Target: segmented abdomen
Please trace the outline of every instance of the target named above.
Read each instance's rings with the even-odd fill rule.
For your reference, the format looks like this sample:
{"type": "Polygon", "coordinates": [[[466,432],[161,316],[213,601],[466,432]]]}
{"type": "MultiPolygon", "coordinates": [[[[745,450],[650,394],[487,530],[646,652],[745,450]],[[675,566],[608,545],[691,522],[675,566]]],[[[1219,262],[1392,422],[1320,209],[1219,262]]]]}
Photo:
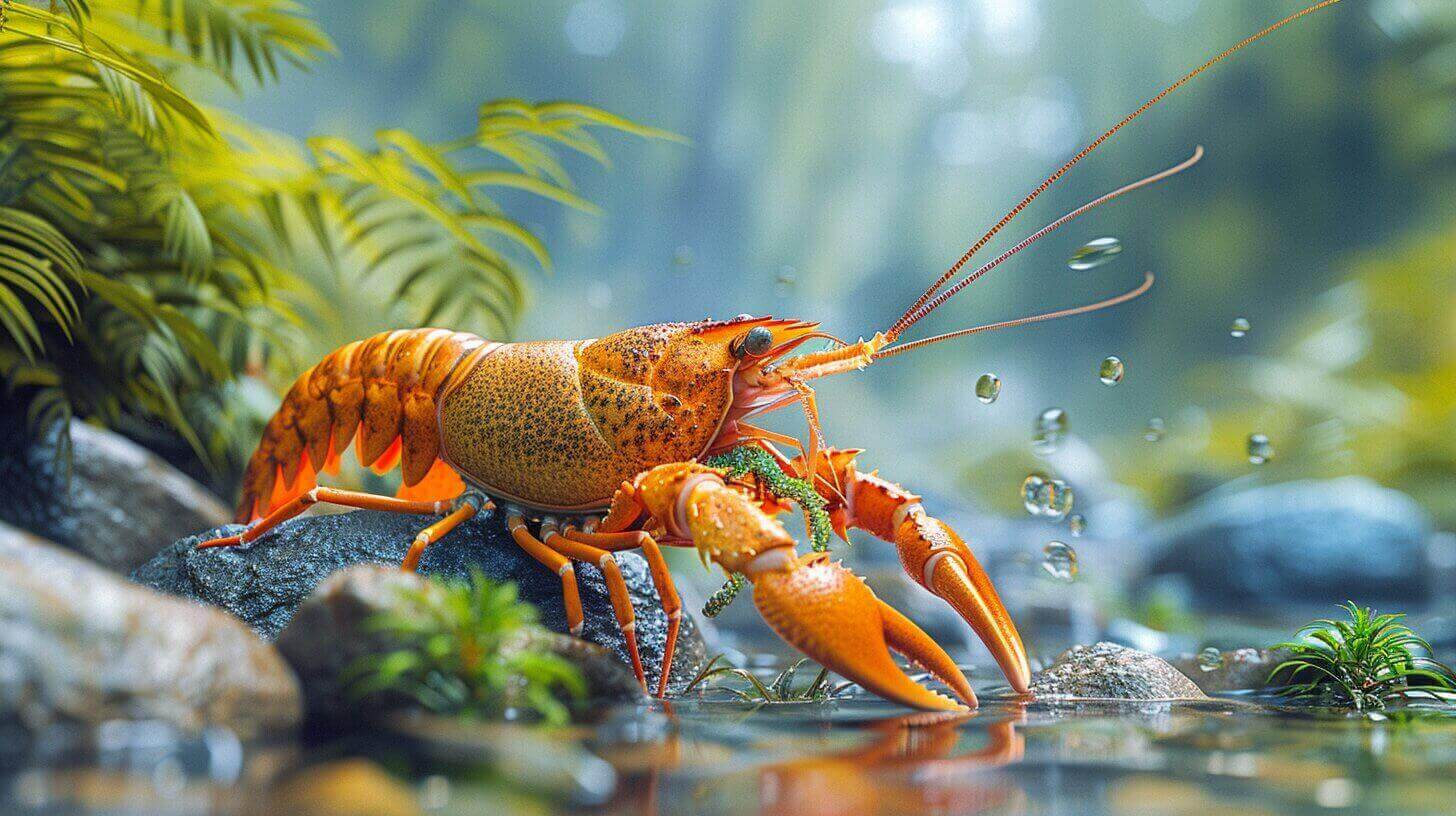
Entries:
{"type": "Polygon", "coordinates": [[[414,329],[387,332],[338,348],[296,380],[267,426],[245,473],[236,519],[245,522],[263,515],[314,487],[317,471],[336,472],[340,456],[353,442],[360,462],[382,473],[400,463],[403,473],[402,497],[425,499],[451,498],[464,489],[456,472],[440,458],[438,397],[467,354],[491,343],[473,334],[442,329],[414,329]]]}

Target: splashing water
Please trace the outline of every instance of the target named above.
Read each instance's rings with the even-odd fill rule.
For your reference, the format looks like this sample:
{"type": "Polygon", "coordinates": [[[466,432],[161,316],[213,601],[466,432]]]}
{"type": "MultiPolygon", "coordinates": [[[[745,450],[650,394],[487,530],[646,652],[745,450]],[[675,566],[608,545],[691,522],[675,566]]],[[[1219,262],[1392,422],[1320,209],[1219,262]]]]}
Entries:
{"type": "Polygon", "coordinates": [[[1077,554],[1072,547],[1062,542],[1053,540],[1046,544],[1043,550],[1042,568],[1051,576],[1057,580],[1069,583],[1076,579],[1078,572],[1077,554]]]}
{"type": "Polygon", "coordinates": [[[980,403],[987,404],[995,402],[999,396],[1002,384],[1000,378],[993,373],[988,372],[982,374],[978,379],[975,385],[975,394],[980,403]]]}
{"type": "Polygon", "coordinates": [[[1110,262],[1117,255],[1121,253],[1122,247],[1120,240],[1112,237],[1103,237],[1088,242],[1074,252],[1067,262],[1069,268],[1076,271],[1082,271],[1089,270],[1110,262]]]}

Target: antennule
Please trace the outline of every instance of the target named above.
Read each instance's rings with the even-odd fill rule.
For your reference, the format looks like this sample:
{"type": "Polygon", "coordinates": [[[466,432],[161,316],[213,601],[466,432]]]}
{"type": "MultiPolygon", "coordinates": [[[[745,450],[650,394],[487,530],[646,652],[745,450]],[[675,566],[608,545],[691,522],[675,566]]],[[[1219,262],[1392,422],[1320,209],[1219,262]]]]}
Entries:
{"type": "Polygon", "coordinates": [[[984,246],[1024,209],[1075,165],[1124,127],[1195,77],[1244,47],[1263,38],[1284,26],[1304,16],[1335,4],[1341,0],[1324,0],[1290,15],[1270,25],[1230,47],[1183,76],[1101,135],[1046,179],[1024,198],[978,240],[912,304],[886,333],[893,338],[912,322],[911,317],[984,246]]]}
{"type": "Polygon", "coordinates": [[[1146,272],[1143,283],[1128,292],[1091,304],[959,330],[935,336],[884,348],[873,355],[873,360],[879,360],[943,341],[974,334],[1093,312],[1112,307],[1139,297],[1151,288],[1155,280],[1153,272],[1146,272]]]}

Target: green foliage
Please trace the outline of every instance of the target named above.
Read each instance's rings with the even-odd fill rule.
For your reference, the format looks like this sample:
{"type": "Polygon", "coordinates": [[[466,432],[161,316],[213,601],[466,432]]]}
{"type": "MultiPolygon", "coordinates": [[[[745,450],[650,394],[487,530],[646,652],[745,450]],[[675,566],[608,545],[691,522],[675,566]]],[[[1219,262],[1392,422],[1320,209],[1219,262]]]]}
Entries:
{"type": "MultiPolygon", "coordinates": [[[[725,469],[730,477],[737,478],[751,473],[777,498],[792,501],[798,504],[805,514],[814,552],[828,551],[831,532],[831,522],[824,508],[826,503],[810,482],[787,475],[766,451],[756,446],[744,445],[705,460],[705,466],[725,469]]],[[[745,579],[738,575],[731,575],[721,588],[715,591],[705,603],[703,614],[708,617],[717,617],[745,586],[745,579]]]]}
{"type": "Polygon", "coordinates": [[[554,654],[530,650],[519,645],[536,625],[536,608],[519,600],[514,583],[494,583],[475,571],[468,582],[433,582],[423,590],[402,593],[400,607],[371,617],[365,627],[397,646],[390,651],[362,658],[348,669],[349,693],[358,700],[383,693],[400,693],[435,714],[484,718],[498,717],[508,706],[523,706],[535,711],[548,723],[559,724],[569,720],[569,703],[586,695],[585,682],[575,665],[554,654]]]}
{"type": "Polygon", "coordinates": [[[10,4],[0,43],[0,377],[12,397],[25,401],[34,431],[83,415],[111,425],[136,419],[168,426],[219,472],[236,472],[269,405],[246,407],[232,382],[243,372],[285,385],[313,350],[322,325],[339,322],[338,306],[325,286],[379,289],[398,307],[386,316],[398,326],[445,322],[506,336],[523,308],[524,258],[547,267],[550,258],[540,238],[505,214],[493,191],[520,190],[587,212],[596,209],[573,191],[561,155],[575,152],[605,164],[606,152],[592,131],[611,130],[651,137],[668,135],[584,105],[508,100],[484,104],[474,132],[453,141],[429,144],[402,130],[381,130],[369,148],[324,135],[302,145],[197,103],[188,82],[210,78],[236,90],[276,79],[281,65],[306,67],[334,48],[294,0],[69,0],[10,4]]]}
{"type": "Polygon", "coordinates": [[[1326,700],[1360,710],[1385,708],[1389,702],[1416,697],[1438,697],[1443,693],[1456,691],[1456,676],[1450,668],[1428,656],[1431,651],[1429,644],[1401,621],[1403,614],[1379,614],[1349,602],[1344,604],[1350,620],[1319,619],[1296,632],[1296,640],[1274,646],[1290,651],[1293,655],[1274,669],[1269,682],[1284,674],[1285,686],[1282,693],[1291,697],[1326,700]]]}
{"type": "Polygon", "coordinates": [[[725,689],[744,702],[773,703],[804,702],[823,702],[833,698],[839,692],[830,681],[828,669],[822,668],[807,685],[795,689],[794,682],[799,671],[808,659],[801,659],[788,667],[766,683],[748,670],[733,666],[721,654],[716,656],[689,682],[684,691],[689,692],[711,680],[715,682],[716,687],[725,689]],[[726,685],[721,681],[725,678],[735,678],[746,685],[726,685]]]}

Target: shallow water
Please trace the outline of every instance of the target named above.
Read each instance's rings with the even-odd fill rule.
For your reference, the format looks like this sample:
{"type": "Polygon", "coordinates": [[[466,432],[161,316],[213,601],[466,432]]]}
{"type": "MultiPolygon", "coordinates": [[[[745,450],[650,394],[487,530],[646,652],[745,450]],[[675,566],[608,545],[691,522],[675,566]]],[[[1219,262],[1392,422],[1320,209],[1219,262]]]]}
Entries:
{"type": "MultiPolygon", "coordinates": [[[[1456,797],[1456,708],[1421,707],[1367,716],[1238,697],[1179,703],[1019,702],[986,689],[980,710],[960,715],[916,714],[871,698],[759,706],[707,699],[617,709],[596,726],[551,732],[509,724],[458,727],[418,720],[397,725],[387,732],[302,745],[241,747],[222,736],[176,741],[134,729],[88,740],[89,749],[60,749],[61,741],[5,757],[0,813],[277,813],[277,790],[300,789],[326,813],[344,808],[336,789],[374,790],[346,773],[346,784],[300,784],[311,772],[282,772],[300,765],[320,768],[350,757],[368,757],[416,812],[451,814],[587,812],[602,814],[946,813],[967,814],[1448,813],[1456,797]]],[[[370,792],[375,805],[390,797],[370,792]]]]}

